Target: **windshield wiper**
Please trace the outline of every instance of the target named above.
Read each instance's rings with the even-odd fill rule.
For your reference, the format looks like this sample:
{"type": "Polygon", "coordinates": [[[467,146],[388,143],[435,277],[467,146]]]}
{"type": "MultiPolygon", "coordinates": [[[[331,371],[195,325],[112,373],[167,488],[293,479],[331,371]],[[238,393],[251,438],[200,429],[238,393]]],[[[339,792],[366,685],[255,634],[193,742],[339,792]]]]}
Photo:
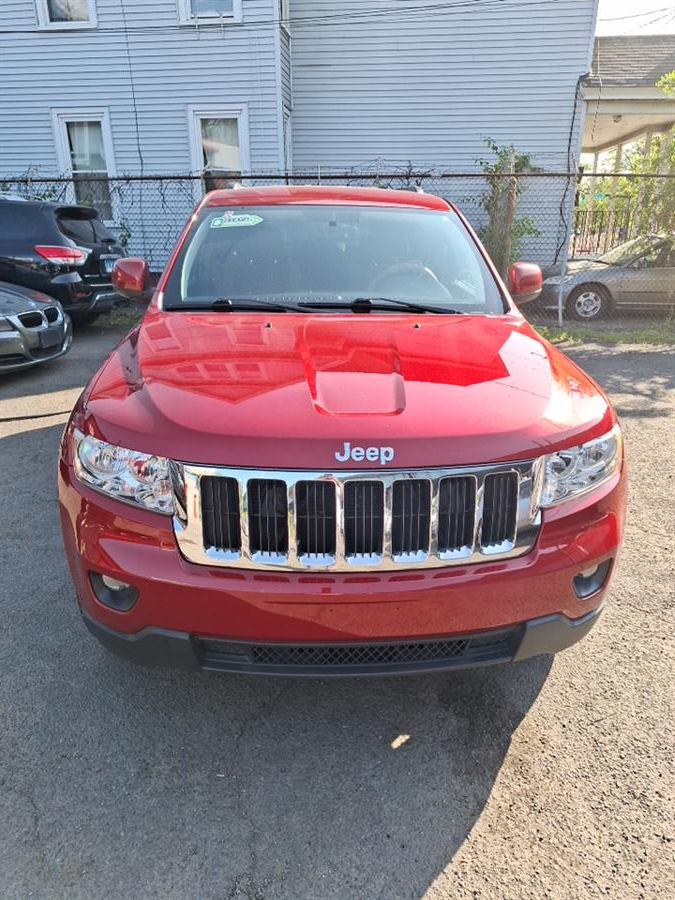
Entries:
{"type": "Polygon", "coordinates": [[[368,312],[374,309],[388,309],[393,307],[406,309],[413,312],[424,312],[440,314],[462,315],[466,312],[453,308],[419,303],[412,301],[403,300],[386,297],[373,297],[363,296],[345,302],[335,301],[300,301],[299,306],[307,308],[350,309],[355,313],[368,312]]]}
{"type": "Polygon", "coordinates": [[[169,306],[164,308],[173,311],[177,310],[188,311],[222,311],[226,312],[250,309],[258,309],[279,312],[304,312],[301,306],[291,303],[261,300],[254,298],[236,298],[220,297],[208,302],[200,303],[183,303],[169,306]]]}

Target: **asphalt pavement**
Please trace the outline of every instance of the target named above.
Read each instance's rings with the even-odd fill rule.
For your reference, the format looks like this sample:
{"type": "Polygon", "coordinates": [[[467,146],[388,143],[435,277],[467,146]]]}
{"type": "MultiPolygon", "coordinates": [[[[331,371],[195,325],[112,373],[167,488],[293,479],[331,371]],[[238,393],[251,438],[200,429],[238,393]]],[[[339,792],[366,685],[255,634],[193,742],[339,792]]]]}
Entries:
{"type": "Polygon", "coordinates": [[[77,333],[71,354],[56,363],[0,379],[0,678],[0,896],[3,900],[101,898],[296,900],[358,900],[412,898],[621,898],[672,899],[675,895],[674,561],[675,354],[662,348],[579,346],[569,353],[607,388],[623,420],[631,469],[627,537],[606,613],[586,640],[557,657],[462,673],[371,680],[301,681],[146,670],[109,655],[92,639],[80,621],[61,544],[56,501],[56,456],[63,425],[78,393],[122,332],[95,326],[77,333]]]}

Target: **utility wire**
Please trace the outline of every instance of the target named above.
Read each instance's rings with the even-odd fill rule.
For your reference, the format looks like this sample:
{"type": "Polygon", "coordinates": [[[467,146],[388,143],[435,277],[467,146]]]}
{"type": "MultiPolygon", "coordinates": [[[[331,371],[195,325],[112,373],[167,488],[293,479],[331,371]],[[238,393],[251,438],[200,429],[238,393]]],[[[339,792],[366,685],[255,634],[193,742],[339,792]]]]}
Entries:
{"type": "MultiPolygon", "coordinates": [[[[545,7],[561,0],[455,0],[455,2],[447,2],[408,6],[395,9],[374,8],[347,13],[318,15],[293,18],[291,22],[292,30],[310,25],[341,25],[359,21],[380,19],[389,17],[396,20],[403,16],[413,16],[425,13],[444,12],[451,13],[455,11],[471,8],[492,10],[501,9],[512,11],[534,7],[545,7]]],[[[144,25],[132,26],[127,29],[118,26],[96,28],[92,33],[115,34],[171,33],[185,30],[185,26],[177,24],[150,26],[144,25]]],[[[255,26],[268,27],[277,27],[285,22],[280,18],[250,19],[244,18],[242,22],[231,24],[232,29],[255,26]]],[[[221,22],[201,21],[195,19],[195,29],[221,29],[221,22]]],[[[0,35],[34,34],[36,29],[14,29],[0,28],[0,35]]]]}
{"type": "Polygon", "coordinates": [[[654,10],[649,10],[645,12],[616,17],[600,18],[597,21],[603,22],[607,22],[629,20],[640,18],[657,13],[663,13],[672,12],[672,6],[667,7],[654,10]]]}

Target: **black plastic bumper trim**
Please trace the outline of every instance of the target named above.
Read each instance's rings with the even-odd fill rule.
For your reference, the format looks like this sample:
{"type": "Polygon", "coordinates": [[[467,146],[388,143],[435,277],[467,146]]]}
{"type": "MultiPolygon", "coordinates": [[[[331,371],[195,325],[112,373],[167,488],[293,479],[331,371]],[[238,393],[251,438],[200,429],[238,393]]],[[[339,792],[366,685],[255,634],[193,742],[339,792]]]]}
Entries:
{"type": "MultiPolygon", "coordinates": [[[[600,616],[603,607],[599,606],[578,619],[570,619],[560,613],[527,621],[506,629],[463,635],[428,638],[413,638],[398,642],[386,641],[386,645],[458,640],[473,642],[475,647],[469,654],[445,659],[435,659],[412,662],[357,665],[273,665],[252,662],[249,650],[258,645],[252,642],[224,641],[197,637],[184,632],[148,627],[132,634],[115,631],[93,619],[80,609],[87,628],[107,649],[133,662],[149,666],[163,666],[195,671],[212,671],[282,676],[326,677],[415,673],[459,669],[525,659],[533,656],[557,653],[571,646],[587,634],[600,616]],[[223,648],[217,654],[209,650],[215,644],[223,648]],[[484,647],[480,646],[482,639],[487,642],[484,647]]],[[[326,644],[306,646],[362,647],[363,643],[326,644]]],[[[385,645],[385,641],[368,643],[385,645]]]]}

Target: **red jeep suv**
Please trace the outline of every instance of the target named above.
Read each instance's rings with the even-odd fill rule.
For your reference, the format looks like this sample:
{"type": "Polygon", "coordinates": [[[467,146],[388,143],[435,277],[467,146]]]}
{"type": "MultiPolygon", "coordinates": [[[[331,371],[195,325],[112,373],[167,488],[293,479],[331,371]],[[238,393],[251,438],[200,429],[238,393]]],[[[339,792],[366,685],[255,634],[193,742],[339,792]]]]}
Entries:
{"type": "MultiPolygon", "coordinates": [[[[62,440],[59,470],[60,513],[66,550],[84,623],[105,646],[133,660],[205,670],[302,675],[389,673],[458,668],[555,653],[585,636],[601,612],[621,538],[625,504],[625,470],[620,428],[604,393],[588,376],[528,326],[511,299],[535,294],[542,284],[539,269],[525,262],[510,267],[510,294],[461,212],[440,198],[408,191],[285,186],[217,191],[206,196],[187,223],[143,319],[110,354],[78,400],[62,440]]],[[[117,292],[133,297],[147,289],[144,260],[118,260],[112,277],[117,292]]]]}

